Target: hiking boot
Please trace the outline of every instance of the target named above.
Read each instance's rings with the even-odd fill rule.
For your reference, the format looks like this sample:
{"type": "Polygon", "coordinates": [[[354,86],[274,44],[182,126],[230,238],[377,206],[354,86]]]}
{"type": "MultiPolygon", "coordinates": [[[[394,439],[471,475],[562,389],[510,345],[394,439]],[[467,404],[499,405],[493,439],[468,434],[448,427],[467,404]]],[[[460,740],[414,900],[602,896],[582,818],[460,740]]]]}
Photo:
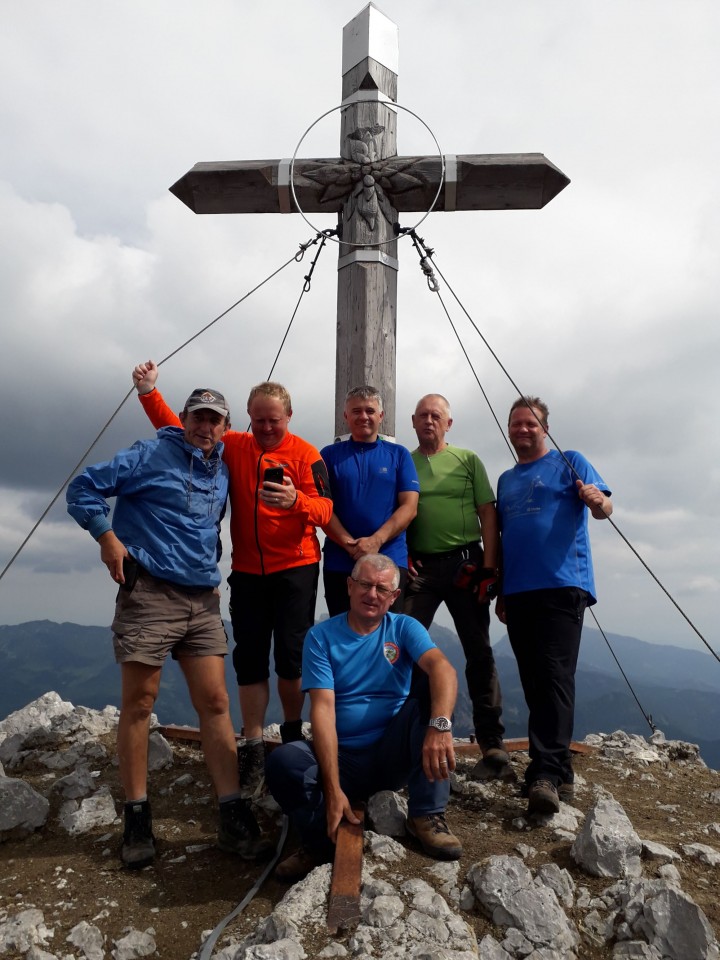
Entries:
{"type": "Polygon", "coordinates": [[[280,730],[281,740],[283,744],[300,741],[304,740],[302,729],[302,720],[296,721],[286,721],[280,724],[280,730]]]}
{"type": "Polygon", "coordinates": [[[559,800],[557,788],[551,781],[540,779],[530,784],[528,791],[528,805],[527,810],[528,814],[555,814],[559,812],[559,800]]]}
{"type": "Polygon", "coordinates": [[[121,860],[130,869],[140,869],[152,863],[155,857],[155,840],[152,830],[152,817],[149,801],[145,801],[124,804],[124,831],[121,852],[121,860]]]}
{"type": "Polygon", "coordinates": [[[276,879],[281,882],[292,883],[303,879],[316,867],[328,861],[319,854],[305,847],[301,847],[277,866],[275,872],[276,879]]]}
{"type": "Polygon", "coordinates": [[[268,859],[275,851],[271,842],[262,838],[260,829],[247,801],[241,798],[220,804],[219,812],[218,847],[227,852],[234,853],[247,860],[259,860],[268,859]]]}
{"type": "Polygon", "coordinates": [[[557,788],[558,797],[560,801],[571,805],[574,801],[574,782],[563,782],[557,788]]]}
{"type": "Polygon", "coordinates": [[[262,741],[258,743],[246,744],[238,747],[238,767],[241,796],[246,799],[254,799],[260,795],[264,787],[265,763],[265,747],[262,741]]]}
{"type": "Polygon", "coordinates": [[[486,765],[492,768],[499,770],[506,766],[510,763],[510,756],[504,748],[502,742],[497,743],[499,744],[486,747],[481,747],[482,754],[482,758],[486,765]]]}
{"type": "Polygon", "coordinates": [[[447,824],[443,813],[435,813],[416,817],[408,817],[406,821],[406,829],[409,834],[419,841],[425,853],[436,859],[449,860],[458,860],[462,855],[463,850],[459,839],[452,834],[447,824]]]}

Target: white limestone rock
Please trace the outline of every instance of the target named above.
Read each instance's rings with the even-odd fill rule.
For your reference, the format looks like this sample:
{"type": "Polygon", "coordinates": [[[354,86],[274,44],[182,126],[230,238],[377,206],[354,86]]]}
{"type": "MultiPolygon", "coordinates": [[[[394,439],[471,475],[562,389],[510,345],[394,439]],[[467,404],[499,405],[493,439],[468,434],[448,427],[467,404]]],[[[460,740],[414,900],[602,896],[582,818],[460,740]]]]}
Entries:
{"type": "Polygon", "coordinates": [[[59,794],[66,799],[78,799],[86,797],[93,793],[95,786],[95,780],[86,764],[82,764],[69,774],[55,781],[52,787],[52,791],[59,794]]]}
{"type": "Polygon", "coordinates": [[[156,952],[156,943],[154,939],[154,932],[151,928],[144,932],[132,929],[127,934],[118,940],[114,941],[115,947],[111,952],[112,960],[138,960],[156,952]]]}
{"type": "Polygon", "coordinates": [[[47,928],[44,921],[44,916],[41,910],[32,908],[21,911],[15,915],[0,923],[0,954],[10,953],[14,951],[25,954],[35,945],[44,947],[54,934],[53,930],[47,928]]]}
{"type": "Polygon", "coordinates": [[[0,781],[0,842],[12,838],[19,839],[30,834],[44,825],[47,820],[49,809],[49,801],[23,781],[15,778],[3,777],[0,781]]]}
{"type": "Polygon", "coordinates": [[[154,731],[149,735],[148,752],[148,771],[152,773],[172,766],[174,756],[172,747],[164,737],[158,731],[154,731]]]}
{"type": "Polygon", "coordinates": [[[686,844],[680,846],[684,855],[705,865],[715,867],[720,866],[720,852],[707,845],[698,843],[686,844]]]}
{"type": "Polygon", "coordinates": [[[117,818],[114,801],[110,793],[109,787],[103,786],[94,796],[83,799],[79,805],[75,800],[68,800],[61,808],[59,818],[60,824],[72,837],[88,832],[98,826],[108,826],[116,822],[117,818]]]}
{"type": "Polygon", "coordinates": [[[507,927],[516,927],[537,949],[545,947],[560,951],[573,949],[579,941],[578,933],[563,911],[553,890],[548,887],[536,885],[530,871],[518,857],[494,856],[472,866],[468,872],[467,878],[479,904],[496,925],[507,927]]]}
{"type": "Polygon", "coordinates": [[[366,830],[364,837],[364,844],[366,853],[373,858],[382,862],[388,863],[395,862],[405,859],[406,855],[406,850],[401,844],[389,837],[380,835],[370,830],[366,830]]]}
{"type": "Polygon", "coordinates": [[[16,735],[24,735],[38,727],[49,729],[52,719],[56,717],[70,714],[74,708],[72,703],[64,701],[56,692],[48,692],[20,709],[10,714],[0,722],[0,744],[10,737],[16,735]]]}
{"type": "Polygon", "coordinates": [[[376,833],[386,836],[395,837],[405,836],[405,825],[408,809],[407,800],[395,792],[388,790],[383,790],[373,795],[368,802],[368,815],[376,833]]]}
{"type": "Polygon", "coordinates": [[[681,860],[681,856],[663,844],[652,841],[642,840],[642,855],[644,859],[653,860],[677,861],[681,860]]]}
{"type": "Polygon", "coordinates": [[[86,960],[104,960],[104,938],[98,927],[83,920],[73,927],[66,939],[67,942],[80,949],[86,960]]]}
{"type": "Polygon", "coordinates": [[[566,869],[562,869],[554,862],[541,865],[536,874],[535,883],[543,884],[554,891],[559,901],[567,908],[572,908],[574,901],[575,884],[570,874],[566,869]]]}
{"type": "Polygon", "coordinates": [[[636,877],[641,875],[640,856],[642,845],[621,805],[609,795],[599,797],[587,815],[584,823],[571,849],[571,855],[577,864],[590,875],[603,877],[636,877]]]}

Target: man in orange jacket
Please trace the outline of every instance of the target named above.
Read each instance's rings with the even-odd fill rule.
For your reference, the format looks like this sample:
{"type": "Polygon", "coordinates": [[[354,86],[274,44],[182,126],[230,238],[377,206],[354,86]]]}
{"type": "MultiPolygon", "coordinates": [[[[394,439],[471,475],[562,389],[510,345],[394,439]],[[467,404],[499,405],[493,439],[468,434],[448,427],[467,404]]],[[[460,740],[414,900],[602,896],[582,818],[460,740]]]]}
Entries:
{"type": "MultiPolygon", "coordinates": [[[[223,459],[229,469],[230,485],[232,562],[230,608],[235,644],[233,661],[237,677],[246,744],[240,756],[241,779],[246,797],[254,795],[261,789],[264,770],[263,724],[269,699],[269,662],[271,642],[274,636],[274,659],[284,719],[281,729],[283,743],[301,739],[301,714],[304,697],[301,688],[302,648],[306,631],[313,625],[319,572],[320,548],[314,527],[327,525],[333,513],[327,470],[316,448],[288,431],[292,412],[290,394],[280,384],[268,382],[252,387],[247,406],[252,432],[227,431],[224,435],[223,459]]],[[[143,408],[156,428],[180,422],[155,386],[158,375],[157,365],[151,361],[135,366],[132,376],[143,408]]]]}

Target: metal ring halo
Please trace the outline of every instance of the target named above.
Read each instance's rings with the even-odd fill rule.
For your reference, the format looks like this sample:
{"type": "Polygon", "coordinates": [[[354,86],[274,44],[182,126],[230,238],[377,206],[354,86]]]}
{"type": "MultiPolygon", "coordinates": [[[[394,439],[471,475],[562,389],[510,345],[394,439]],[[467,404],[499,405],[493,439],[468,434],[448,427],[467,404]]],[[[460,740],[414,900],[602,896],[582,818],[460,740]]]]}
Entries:
{"type": "MultiPolygon", "coordinates": [[[[410,109],[392,101],[378,101],[372,98],[365,100],[355,100],[351,103],[343,103],[324,112],[305,130],[296,147],[291,160],[289,174],[289,184],[292,196],[297,210],[308,225],[318,233],[323,233],[309,219],[305,214],[298,201],[294,185],[294,167],[298,152],[303,142],[313,128],[322,120],[335,111],[348,109],[359,103],[370,102],[380,102],[385,103],[390,107],[400,109],[412,116],[422,124],[431,136],[437,148],[441,163],[441,176],[439,186],[431,204],[426,212],[410,230],[415,230],[429,215],[435,208],[445,181],[445,159],[438,141],[431,129],[425,121],[410,109]]],[[[351,247],[379,247],[394,242],[404,235],[400,235],[387,240],[374,242],[358,243],[340,239],[334,236],[330,237],[333,241],[351,247]]]]}

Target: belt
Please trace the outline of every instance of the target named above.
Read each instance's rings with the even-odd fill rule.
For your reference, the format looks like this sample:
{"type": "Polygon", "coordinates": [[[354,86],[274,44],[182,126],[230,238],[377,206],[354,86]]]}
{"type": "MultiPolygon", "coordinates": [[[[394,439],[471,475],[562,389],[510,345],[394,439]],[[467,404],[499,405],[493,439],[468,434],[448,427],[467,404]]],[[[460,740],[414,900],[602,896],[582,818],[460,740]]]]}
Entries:
{"type": "Polygon", "coordinates": [[[481,545],[479,541],[475,541],[455,548],[452,550],[444,552],[425,553],[414,551],[410,551],[412,558],[416,560],[426,561],[441,561],[463,556],[463,553],[471,550],[480,549],[481,545]]]}
{"type": "Polygon", "coordinates": [[[211,586],[193,586],[181,584],[164,578],[157,577],[145,568],[138,564],[140,575],[147,577],[159,583],[167,585],[174,589],[189,595],[198,595],[216,589],[211,586]]]}

